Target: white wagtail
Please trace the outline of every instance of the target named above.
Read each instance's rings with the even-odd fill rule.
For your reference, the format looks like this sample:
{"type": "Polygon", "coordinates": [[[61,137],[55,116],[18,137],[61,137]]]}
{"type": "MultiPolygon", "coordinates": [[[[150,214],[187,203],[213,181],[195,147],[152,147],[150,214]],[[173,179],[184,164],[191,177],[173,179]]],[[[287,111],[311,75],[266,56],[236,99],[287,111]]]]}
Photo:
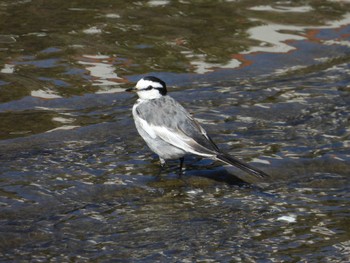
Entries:
{"type": "Polygon", "coordinates": [[[180,174],[181,174],[185,154],[194,154],[203,157],[221,161],[227,164],[235,166],[249,173],[258,177],[265,177],[267,174],[221,151],[207,134],[201,126],[188,112],[184,107],[171,97],[167,95],[167,90],[165,82],[153,76],[147,76],[138,81],[135,87],[127,89],[126,91],[134,91],[138,93],[139,98],[133,107],[132,112],[136,127],[139,133],[151,150],[159,156],[162,169],[167,159],[180,159],[180,174]]]}

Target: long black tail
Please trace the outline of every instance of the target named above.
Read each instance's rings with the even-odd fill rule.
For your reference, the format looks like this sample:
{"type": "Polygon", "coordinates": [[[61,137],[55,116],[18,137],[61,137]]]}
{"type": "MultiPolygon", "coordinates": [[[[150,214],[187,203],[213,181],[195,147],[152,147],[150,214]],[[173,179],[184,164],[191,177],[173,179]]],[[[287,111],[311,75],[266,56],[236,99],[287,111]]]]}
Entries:
{"type": "Polygon", "coordinates": [[[223,154],[221,153],[217,155],[217,159],[225,163],[235,166],[252,175],[259,177],[268,177],[269,175],[264,172],[245,163],[237,159],[226,154],[223,154]]]}

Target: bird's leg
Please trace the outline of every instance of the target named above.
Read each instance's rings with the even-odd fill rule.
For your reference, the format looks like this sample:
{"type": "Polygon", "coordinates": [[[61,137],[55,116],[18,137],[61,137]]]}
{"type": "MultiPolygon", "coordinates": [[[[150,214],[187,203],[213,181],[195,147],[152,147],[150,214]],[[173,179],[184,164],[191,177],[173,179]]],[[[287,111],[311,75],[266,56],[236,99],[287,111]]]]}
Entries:
{"type": "Polygon", "coordinates": [[[161,158],[159,158],[160,162],[160,166],[159,171],[157,177],[160,177],[163,169],[165,165],[165,160],[161,158]]]}
{"type": "Polygon", "coordinates": [[[180,161],[179,174],[180,178],[182,175],[182,170],[184,161],[184,157],[179,158],[180,161]]]}

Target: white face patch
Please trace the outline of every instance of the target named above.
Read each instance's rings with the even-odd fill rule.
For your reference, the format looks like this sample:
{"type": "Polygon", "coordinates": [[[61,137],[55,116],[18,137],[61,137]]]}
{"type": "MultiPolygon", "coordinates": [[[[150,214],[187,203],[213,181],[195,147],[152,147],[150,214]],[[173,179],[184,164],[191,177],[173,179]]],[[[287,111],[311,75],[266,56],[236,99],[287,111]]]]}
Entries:
{"type": "Polygon", "coordinates": [[[142,79],[138,81],[136,85],[136,89],[139,90],[145,89],[150,86],[154,87],[155,88],[160,88],[164,87],[160,84],[162,83],[152,81],[150,80],[146,80],[142,79]]]}
{"type": "Polygon", "coordinates": [[[153,89],[149,90],[141,90],[137,91],[137,93],[140,99],[143,100],[149,100],[159,98],[163,97],[162,96],[159,91],[158,89],[153,89]]]}
{"type": "Polygon", "coordinates": [[[163,96],[157,88],[163,88],[162,84],[154,81],[141,79],[141,80],[138,81],[136,85],[137,93],[140,99],[146,100],[159,98],[163,96]],[[145,90],[150,86],[154,87],[152,88],[154,89],[145,90]]]}

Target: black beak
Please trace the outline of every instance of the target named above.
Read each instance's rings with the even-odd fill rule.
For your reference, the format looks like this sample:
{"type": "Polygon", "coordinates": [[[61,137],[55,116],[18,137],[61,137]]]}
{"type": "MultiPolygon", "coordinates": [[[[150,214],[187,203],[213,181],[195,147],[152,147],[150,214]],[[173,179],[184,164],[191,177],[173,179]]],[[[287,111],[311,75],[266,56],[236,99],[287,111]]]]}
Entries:
{"type": "Polygon", "coordinates": [[[127,89],[124,91],[131,92],[135,92],[137,90],[136,87],[132,87],[127,89]]]}

